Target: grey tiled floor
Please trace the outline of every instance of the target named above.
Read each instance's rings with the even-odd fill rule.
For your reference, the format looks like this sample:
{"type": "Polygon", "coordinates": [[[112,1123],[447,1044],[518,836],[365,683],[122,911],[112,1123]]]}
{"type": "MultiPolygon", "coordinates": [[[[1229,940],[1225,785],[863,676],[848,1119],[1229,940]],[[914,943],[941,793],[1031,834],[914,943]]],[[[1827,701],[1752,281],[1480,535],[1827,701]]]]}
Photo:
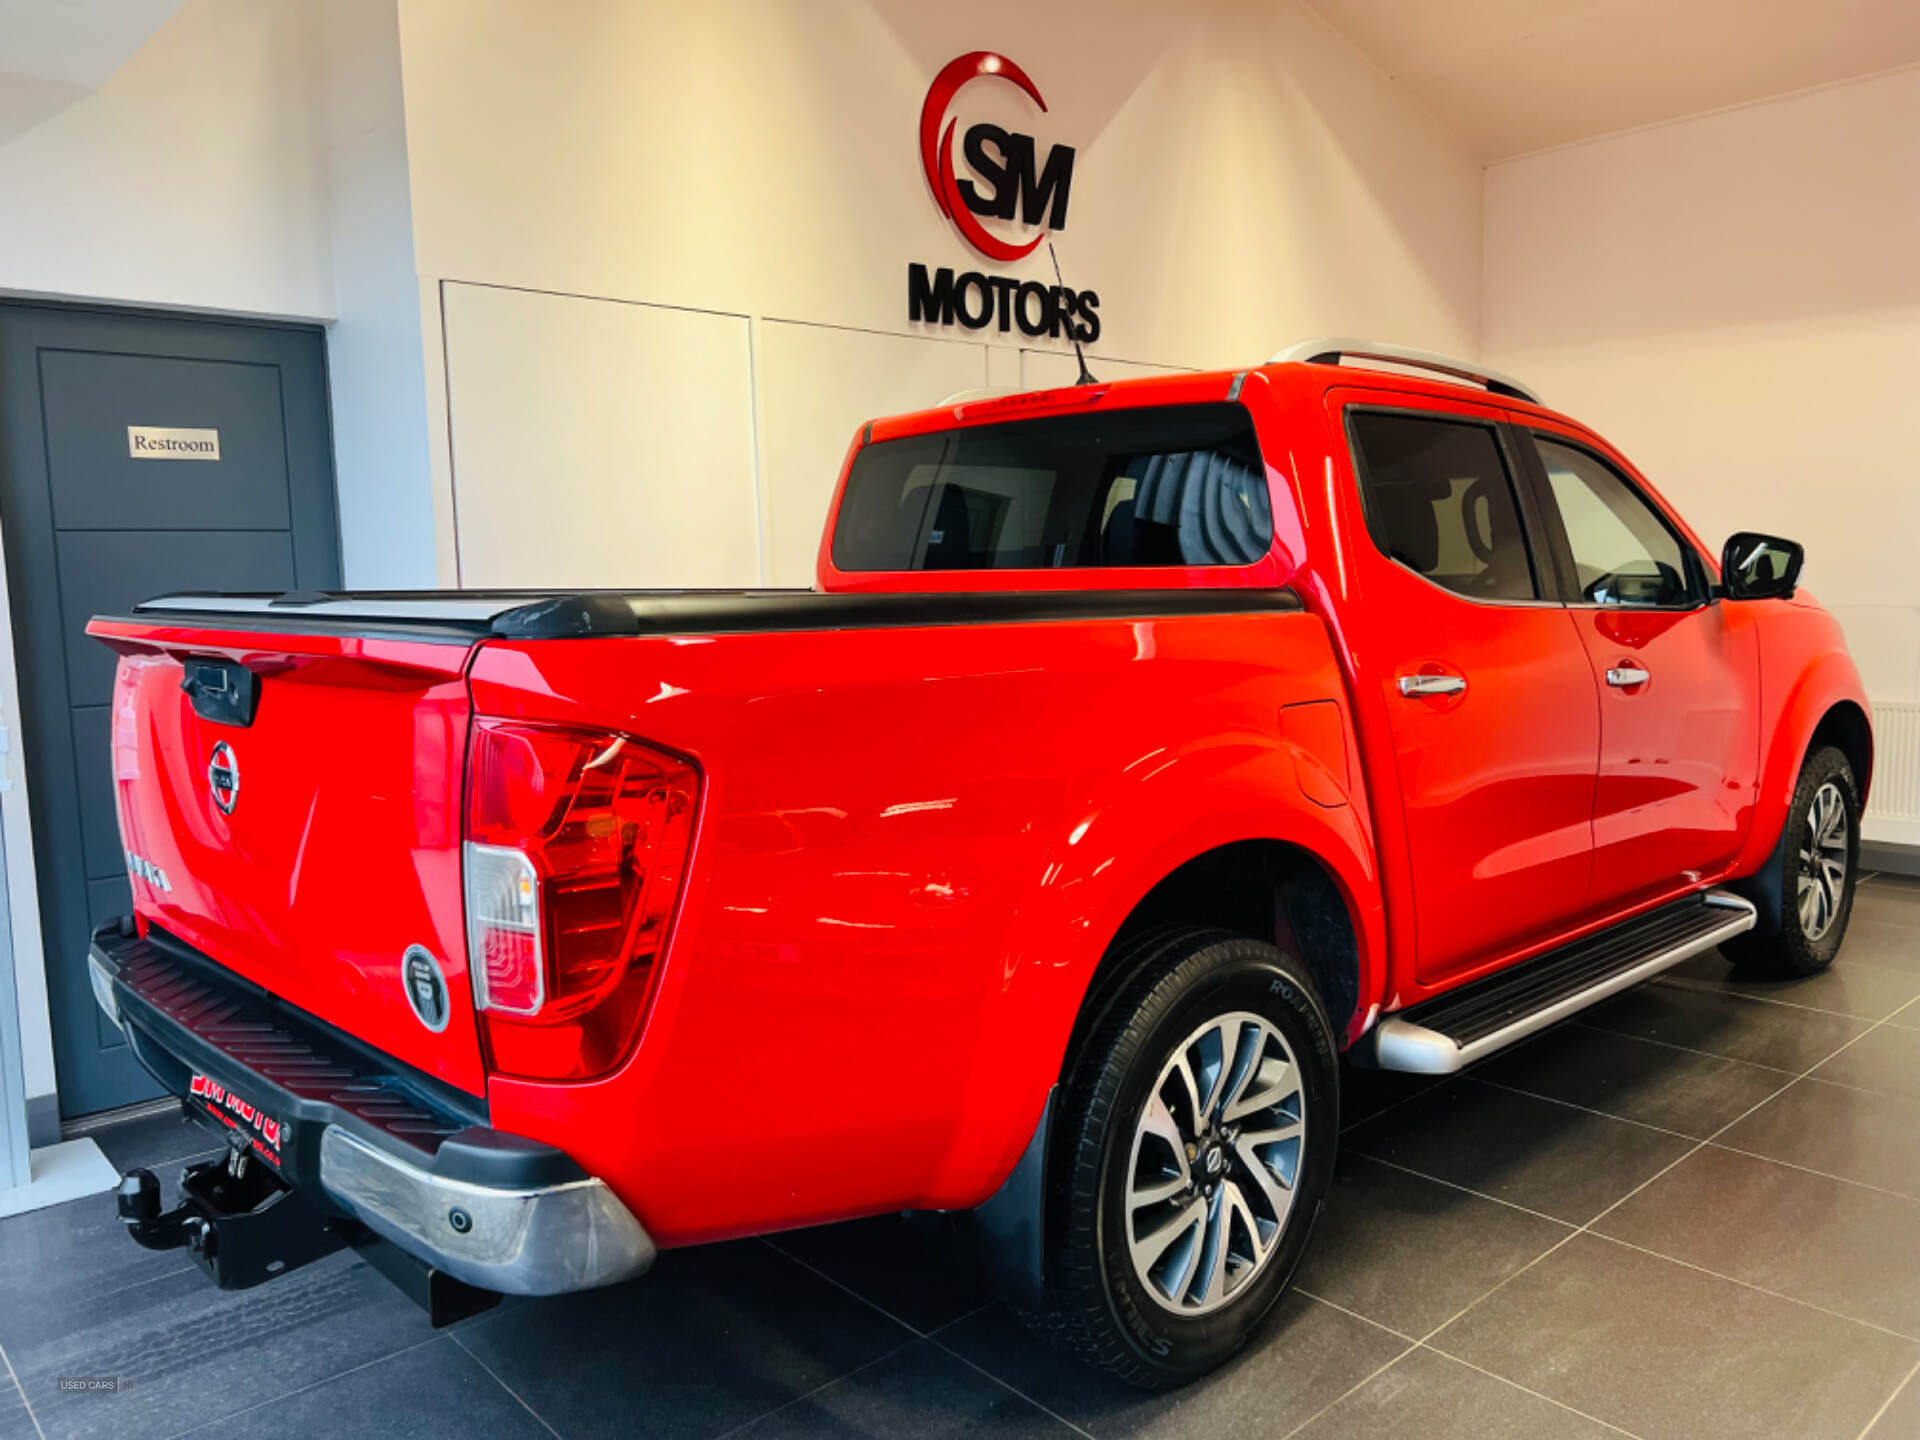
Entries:
{"type": "MultiPolygon", "coordinates": [[[[939,1217],[888,1218],[665,1255],[647,1279],[609,1291],[506,1306],[438,1334],[382,1280],[344,1254],[250,1293],[218,1294],[179,1256],[134,1248],[99,1197],[0,1223],[0,1437],[243,1435],[717,1436],[958,1434],[1513,1437],[1920,1437],[1920,884],[1878,878],[1863,885],[1850,941],[1832,973],[1793,985],[1746,981],[1709,955],[1451,1083],[1356,1073],[1346,1089],[1349,1128],[1332,1198],[1297,1285],[1250,1350],[1218,1374],[1172,1396],[1145,1396],[1108,1383],[1037,1345],[992,1298],[953,1226],[939,1217]],[[130,1394],[62,1395],[57,1377],[133,1376],[130,1394]]],[[[115,1164],[170,1170],[204,1145],[196,1128],[162,1115],[99,1136],[115,1164]]]]}

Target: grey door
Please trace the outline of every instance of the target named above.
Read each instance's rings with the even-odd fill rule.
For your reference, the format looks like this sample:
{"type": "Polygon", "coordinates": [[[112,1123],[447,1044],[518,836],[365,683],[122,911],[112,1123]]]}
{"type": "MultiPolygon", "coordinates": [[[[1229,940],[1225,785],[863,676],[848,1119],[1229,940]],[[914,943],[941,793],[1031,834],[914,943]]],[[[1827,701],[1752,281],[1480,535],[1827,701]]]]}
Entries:
{"type": "Polygon", "coordinates": [[[339,584],[338,539],[322,334],[318,329],[0,304],[0,506],[21,694],[23,735],[61,1111],[67,1118],[148,1098],[158,1092],[94,1004],[85,959],[91,929],[131,906],[109,767],[109,714],[115,657],[83,633],[88,618],[167,591],[326,589],[339,584]],[[218,459],[186,457],[209,451],[210,439],[155,436],[151,431],[217,431],[218,459]]]}

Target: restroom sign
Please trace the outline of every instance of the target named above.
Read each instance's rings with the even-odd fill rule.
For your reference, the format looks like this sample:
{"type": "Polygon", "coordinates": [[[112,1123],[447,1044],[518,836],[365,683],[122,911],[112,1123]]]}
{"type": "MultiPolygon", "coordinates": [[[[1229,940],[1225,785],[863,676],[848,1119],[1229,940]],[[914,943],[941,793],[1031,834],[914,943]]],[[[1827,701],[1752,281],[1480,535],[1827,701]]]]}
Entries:
{"type": "Polygon", "coordinates": [[[220,457],[219,431],[215,429],[139,426],[129,425],[127,429],[130,458],[138,459],[219,461],[220,457]]]}

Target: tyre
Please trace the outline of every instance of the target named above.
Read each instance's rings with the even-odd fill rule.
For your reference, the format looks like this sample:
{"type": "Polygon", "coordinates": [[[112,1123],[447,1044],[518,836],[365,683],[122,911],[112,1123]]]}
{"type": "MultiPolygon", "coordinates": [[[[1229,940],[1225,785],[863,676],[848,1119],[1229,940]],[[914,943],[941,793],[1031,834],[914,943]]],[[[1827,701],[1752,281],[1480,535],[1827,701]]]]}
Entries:
{"type": "Polygon", "coordinates": [[[1089,1028],[1062,1083],[1050,1162],[1046,1280],[1041,1308],[1025,1318],[1054,1344],[1130,1383],[1152,1390],[1173,1387],[1210,1370],[1240,1349],[1286,1288],[1307,1244],[1330,1180],[1338,1133],[1338,1060],[1334,1033],[1305,968],[1271,944],[1218,930],[1179,926],[1142,936],[1117,961],[1132,974],[1089,1028]]]}
{"type": "Polygon", "coordinates": [[[1826,969],[1838,953],[1850,916],[1858,868],[1860,802],[1855,779],[1844,753],[1830,746],[1813,750],[1803,767],[1788,815],[1782,853],[1779,933],[1770,935],[1748,934],[1722,946],[1723,953],[1741,970],[1776,978],[1806,977],[1826,969]]]}

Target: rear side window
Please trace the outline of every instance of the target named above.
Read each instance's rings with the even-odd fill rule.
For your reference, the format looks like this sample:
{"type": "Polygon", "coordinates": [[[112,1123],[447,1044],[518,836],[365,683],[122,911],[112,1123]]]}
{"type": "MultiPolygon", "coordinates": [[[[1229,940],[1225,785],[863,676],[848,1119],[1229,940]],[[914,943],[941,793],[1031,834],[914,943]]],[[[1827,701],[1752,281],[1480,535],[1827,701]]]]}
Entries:
{"type": "Polygon", "coordinates": [[[1400,414],[1357,412],[1350,417],[1365,514],[1373,541],[1383,554],[1448,590],[1473,599],[1531,599],[1538,591],[1513,487],[1493,430],[1482,424],[1400,414]]]}
{"type": "Polygon", "coordinates": [[[854,460],[835,527],[832,556],[842,571],[1045,569],[1127,566],[1240,566],[1260,560],[1272,543],[1272,518],[1265,471],[1251,419],[1243,406],[1220,404],[1136,408],[1092,415],[1040,417],[868,444],[854,460]]]}

